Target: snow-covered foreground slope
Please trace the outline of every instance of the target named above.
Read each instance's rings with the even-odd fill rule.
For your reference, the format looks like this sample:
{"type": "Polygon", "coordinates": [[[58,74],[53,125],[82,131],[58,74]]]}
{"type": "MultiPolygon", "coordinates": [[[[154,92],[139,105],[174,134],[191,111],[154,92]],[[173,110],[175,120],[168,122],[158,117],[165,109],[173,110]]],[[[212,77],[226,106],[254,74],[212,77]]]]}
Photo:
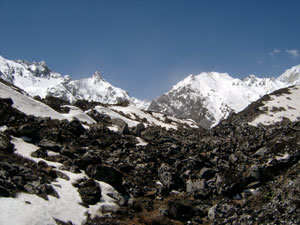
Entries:
{"type": "Polygon", "coordinates": [[[12,88],[7,86],[4,84],[0,82],[0,98],[12,98],[13,102],[13,107],[17,108],[20,111],[26,114],[27,115],[33,115],[39,117],[49,117],[53,119],[66,119],[66,118],[48,106],[40,102],[35,100],[30,97],[20,93],[12,88]]]}
{"type": "Polygon", "coordinates": [[[270,95],[270,99],[266,101],[262,101],[262,106],[259,107],[260,112],[254,120],[249,123],[250,125],[257,126],[258,124],[269,125],[282,121],[284,119],[288,119],[291,121],[296,121],[300,119],[300,86],[295,86],[286,89],[281,93],[274,94],[270,95]]]}
{"type": "Polygon", "coordinates": [[[51,71],[43,61],[36,63],[37,62],[30,63],[26,61],[17,60],[15,61],[6,59],[0,56],[0,77],[6,81],[24,90],[32,96],[39,96],[43,99],[46,95],[50,95],[57,97],[73,102],[80,99],[84,99],[89,101],[93,101],[110,104],[113,104],[124,101],[128,101],[142,108],[147,108],[150,103],[143,101],[137,99],[129,96],[127,92],[112,85],[103,78],[97,70],[92,77],[78,80],[72,80],[68,75],[64,76],[58,73],[51,71]]]}
{"type": "Polygon", "coordinates": [[[57,119],[62,120],[66,119],[71,120],[75,118],[79,119],[81,122],[89,124],[96,123],[94,120],[81,110],[79,108],[72,106],[65,106],[71,108],[69,113],[61,114],[51,108],[45,104],[34,99],[29,96],[25,95],[10,87],[0,82],[0,98],[11,98],[13,101],[13,107],[17,109],[27,115],[32,115],[38,117],[49,117],[52,119],[57,119]]]}
{"type": "Polygon", "coordinates": [[[151,102],[149,109],[162,112],[168,115],[174,115],[177,117],[191,118],[204,127],[209,128],[216,125],[220,120],[227,117],[232,112],[239,112],[251,103],[264,95],[272,92],[281,88],[297,84],[300,82],[300,65],[288,70],[278,78],[259,78],[253,75],[251,75],[242,80],[233,78],[226,73],[219,73],[215,72],[207,73],[201,73],[195,76],[191,75],[174,85],[170,91],[151,102]]]}
{"type": "Polygon", "coordinates": [[[32,194],[21,193],[15,198],[0,198],[0,218],[1,224],[28,225],[26,224],[38,225],[43,224],[56,225],[55,219],[62,221],[70,221],[75,225],[79,225],[85,222],[88,215],[93,216],[100,215],[98,209],[105,207],[116,210],[118,207],[115,200],[108,195],[119,195],[117,191],[108,184],[98,181],[99,185],[100,185],[102,197],[100,202],[86,209],[82,204],[81,198],[77,190],[73,185],[77,180],[87,177],[87,176],[84,172],[77,174],[67,171],[59,169],[62,165],[62,164],[49,161],[39,158],[31,157],[31,153],[38,149],[36,145],[29,144],[18,138],[14,138],[12,142],[15,146],[16,150],[15,154],[17,154],[25,158],[38,162],[42,160],[50,166],[54,167],[57,171],[62,173],[69,179],[58,178],[50,184],[58,194],[58,198],[52,196],[48,196],[48,201],[36,195],[32,194]]]}

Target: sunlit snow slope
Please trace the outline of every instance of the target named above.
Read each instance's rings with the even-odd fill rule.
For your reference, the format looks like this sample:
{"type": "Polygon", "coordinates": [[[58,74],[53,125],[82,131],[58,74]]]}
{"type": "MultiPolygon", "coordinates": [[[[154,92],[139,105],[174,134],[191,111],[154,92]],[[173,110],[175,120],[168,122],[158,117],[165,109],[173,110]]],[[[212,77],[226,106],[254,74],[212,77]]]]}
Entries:
{"type": "Polygon", "coordinates": [[[151,102],[149,109],[161,112],[178,117],[190,118],[194,120],[204,127],[209,128],[215,125],[222,119],[227,117],[232,112],[238,112],[242,110],[252,102],[258,99],[264,95],[272,92],[281,88],[297,84],[300,82],[300,65],[288,70],[278,78],[259,78],[253,75],[251,75],[242,80],[233,78],[226,73],[221,73],[213,72],[207,73],[203,72],[198,75],[191,75],[174,85],[171,90],[151,102]]]}
{"type": "Polygon", "coordinates": [[[273,94],[270,95],[269,100],[262,101],[262,106],[258,107],[260,112],[256,118],[248,124],[255,126],[259,124],[267,125],[271,125],[284,119],[287,119],[291,121],[296,121],[300,119],[300,86],[294,86],[289,88],[288,88],[279,93],[273,94]]]}
{"type": "Polygon", "coordinates": [[[6,81],[24,90],[32,96],[39,96],[43,98],[47,95],[51,95],[57,97],[73,102],[80,99],[84,99],[90,101],[95,101],[103,103],[113,104],[124,101],[128,101],[142,108],[148,108],[149,103],[145,102],[129,96],[127,92],[112,85],[103,78],[97,70],[92,77],[78,80],[72,80],[68,75],[64,76],[58,73],[51,71],[44,61],[31,63],[26,61],[18,60],[8,60],[0,56],[0,77],[6,81]]]}

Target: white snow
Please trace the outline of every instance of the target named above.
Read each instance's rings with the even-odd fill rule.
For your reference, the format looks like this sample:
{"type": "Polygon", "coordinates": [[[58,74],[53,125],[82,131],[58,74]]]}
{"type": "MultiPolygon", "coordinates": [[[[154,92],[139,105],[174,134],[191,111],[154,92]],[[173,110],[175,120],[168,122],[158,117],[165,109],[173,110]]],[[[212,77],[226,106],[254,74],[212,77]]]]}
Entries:
{"type": "MultiPolygon", "coordinates": [[[[119,106],[110,106],[106,107],[100,106],[96,106],[95,108],[99,113],[104,114],[110,116],[111,119],[117,118],[121,119],[128,124],[129,127],[133,127],[137,125],[141,119],[146,127],[148,126],[155,125],[163,127],[167,129],[177,129],[177,123],[185,123],[189,125],[191,127],[198,127],[194,121],[190,120],[183,120],[177,119],[173,117],[166,117],[172,120],[172,123],[170,124],[164,122],[165,118],[163,114],[157,113],[152,113],[152,114],[144,111],[135,106],[136,105],[131,104],[131,105],[125,107],[119,106]],[[126,116],[126,117],[122,115],[123,114],[127,115],[126,116]]],[[[110,129],[114,130],[117,128],[111,127],[110,128],[110,129]]]]}
{"type": "Polygon", "coordinates": [[[4,126],[0,126],[0,132],[3,132],[9,128],[5,125],[4,126]]]}
{"type": "Polygon", "coordinates": [[[128,101],[142,108],[147,108],[151,104],[147,101],[143,101],[129,97],[128,93],[120,88],[113,86],[102,77],[98,71],[93,74],[91,78],[86,78],[78,80],[72,80],[68,75],[62,76],[61,74],[51,71],[43,61],[38,63],[35,62],[31,63],[25,61],[17,60],[15,61],[6,59],[0,56],[0,66],[1,78],[9,82],[22,89],[32,96],[39,96],[44,99],[48,94],[73,102],[79,99],[84,99],[90,101],[95,101],[110,104],[115,104],[121,101],[128,101]]]}
{"type": "Polygon", "coordinates": [[[89,116],[87,114],[77,107],[69,105],[64,106],[70,108],[70,112],[66,114],[61,114],[51,108],[45,104],[41,102],[35,100],[30,97],[20,93],[12,88],[0,82],[0,98],[12,98],[13,102],[14,102],[13,107],[14,107],[27,115],[31,115],[39,117],[49,117],[53,119],[57,119],[61,120],[68,119],[70,122],[74,117],[83,123],[92,124],[97,122],[89,116]]]}
{"type": "Polygon", "coordinates": [[[66,118],[48,106],[27,96],[24,95],[9,87],[0,82],[0,98],[12,98],[13,102],[14,102],[13,106],[22,112],[28,115],[33,115],[39,117],[50,117],[53,119],[59,119],[61,120],[66,118]]]}
{"type": "Polygon", "coordinates": [[[79,121],[84,122],[88,124],[93,124],[97,122],[89,116],[79,108],[71,105],[66,105],[61,107],[66,107],[70,109],[69,113],[65,114],[61,114],[65,117],[70,121],[74,118],[77,118],[79,121]]]}
{"type": "Polygon", "coordinates": [[[128,124],[129,127],[133,127],[137,125],[139,123],[135,121],[127,118],[113,111],[112,109],[103,107],[104,106],[96,106],[95,108],[99,113],[104,114],[110,116],[111,119],[117,118],[121,119],[128,124]]]}
{"type": "MultiPolygon", "coordinates": [[[[214,126],[223,118],[227,117],[231,110],[238,112],[244,109],[247,105],[263,96],[264,94],[269,93],[284,86],[282,82],[272,80],[272,78],[262,79],[256,77],[252,75],[242,80],[232,78],[226,73],[219,73],[215,72],[205,73],[203,72],[196,76],[192,75],[189,76],[175,85],[170,92],[182,92],[182,99],[196,100],[202,97],[204,107],[207,108],[209,114],[213,116],[215,120],[213,124],[214,126]],[[188,93],[183,91],[186,87],[190,88],[188,93]]],[[[184,106],[184,102],[175,102],[173,107],[179,108],[184,106]]]]}
{"type": "Polygon", "coordinates": [[[103,78],[98,71],[96,71],[91,78],[88,78],[77,80],[72,81],[68,83],[68,88],[72,90],[72,93],[76,93],[74,95],[76,99],[85,99],[91,101],[95,101],[103,103],[111,104],[115,104],[123,100],[130,100],[130,98],[127,93],[127,92],[119,88],[112,86],[110,83],[103,79],[103,78]]]}
{"type": "Polygon", "coordinates": [[[251,125],[256,126],[259,124],[270,125],[280,121],[284,118],[286,118],[292,121],[300,120],[300,86],[295,86],[297,87],[293,87],[289,88],[290,94],[283,94],[279,96],[271,95],[271,100],[269,101],[264,102],[264,106],[260,108],[262,109],[260,110],[266,110],[266,112],[263,111],[256,119],[251,122],[248,123],[251,125]]]}
{"type": "Polygon", "coordinates": [[[111,106],[110,108],[115,111],[119,111],[129,115],[133,120],[137,120],[138,118],[142,119],[146,119],[148,121],[145,123],[146,127],[148,125],[154,124],[158,126],[164,127],[167,129],[174,128],[172,129],[177,129],[177,126],[173,125],[167,124],[155,118],[150,114],[143,111],[139,109],[134,105],[130,105],[126,107],[116,106],[111,106]]]}
{"type": "Polygon", "coordinates": [[[138,142],[137,146],[145,146],[149,143],[147,142],[142,139],[138,137],[137,138],[138,142]]]}
{"type": "Polygon", "coordinates": [[[155,108],[159,108],[160,111],[169,114],[174,115],[178,114],[187,117],[198,114],[195,104],[199,104],[199,111],[206,110],[205,115],[206,118],[213,123],[212,126],[215,126],[222,119],[227,117],[232,111],[239,112],[242,110],[252,102],[257,100],[264,95],[288,86],[300,84],[300,65],[299,65],[287,70],[279,78],[259,78],[254,75],[250,75],[242,80],[233,78],[226,73],[210,72],[203,72],[197,75],[190,75],[172,87],[172,89],[158,99],[154,100],[155,108]],[[188,108],[193,105],[193,109],[188,108]]]}
{"type": "Polygon", "coordinates": [[[43,98],[47,95],[47,89],[58,85],[68,80],[70,78],[67,76],[63,76],[57,73],[53,72],[49,72],[49,74],[46,74],[45,67],[46,66],[44,62],[36,63],[30,63],[23,61],[19,61],[7,60],[0,56],[0,71],[3,73],[2,78],[8,81],[12,80],[14,85],[21,88],[32,96],[39,96],[43,98]],[[41,75],[35,74],[37,71],[41,71],[41,75]]]}
{"type": "Polygon", "coordinates": [[[78,225],[83,224],[88,213],[92,218],[97,215],[103,215],[101,209],[105,208],[109,208],[114,211],[118,208],[116,199],[112,199],[108,194],[113,193],[113,195],[121,198],[115,189],[108,184],[98,181],[100,185],[102,194],[101,201],[95,205],[86,208],[80,205],[82,201],[80,196],[76,189],[72,184],[78,180],[86,177],[86,173],[75,174],[68,171],[60,170],[61,163],[51,162],[43,159],[31,157],[30,154],[39,147],[29,144],[18,138],[13,138],[12,143],[15,145],[16,153],[21,155],[36,162],[42,160],[46,162],[49,166],[53,166],[57,168],[57,170],[69,177],[69,181],[58,177],[51,185],[59,195],[59,198],[48,196],[49,201],[34,195],[23,193],[19,193],[16,198],[0,198],[0,224],[29,225],[38,225],[43,224],[56,225],[54,218],[61,220],[65,222],[70,221],[74,224],[78,225]]]}

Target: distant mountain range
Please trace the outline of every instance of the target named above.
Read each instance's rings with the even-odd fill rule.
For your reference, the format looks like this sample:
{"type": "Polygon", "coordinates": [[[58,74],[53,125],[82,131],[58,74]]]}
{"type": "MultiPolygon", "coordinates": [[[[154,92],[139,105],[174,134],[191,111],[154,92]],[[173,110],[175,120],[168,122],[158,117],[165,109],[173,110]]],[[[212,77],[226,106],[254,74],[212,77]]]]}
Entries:
{"type": "Polygon", "coordinates": [[[109,104],[115,104],[124,101],[130,102],[141,108],[147,108],[149,104],[148,102],[141,101],[135,98],[129,96],[127,92],[112,85],[104,79],[98,71],[93,74],[91,78],[87,78],[78,80],[73,80],[67,75],[64,76],[51,70],[44,61],[40,62],[32,62],[32,63],[22,60],[8,60],[0,56],[0,77],[6,81],[9,82],[22,89],[32,96],[39,96],[43,98],[47,95],[58,97],[71,102],[81,99],[109,104]]]}
{"type": "Polygon", "coordinates": [[[139,100],[129,96],[127,92],[119,88],[115,87],[105,80],[97,70],[91,78],[87,78],[78,80],[72,80],[69,76],[65,76],[53,71],[47,66],[45,62],[35,62],[31,63],[23,60],[8,60],[0,56],[0,77],[5,80],[24,90],[32,96],[39,96],[43,98],[47,95],[49,95],[73,102],[80,99],[110,104],[114,104],[126,101],[135,105],[139,108],[160,112],[172,116],[192,119],[205,128],[209,128],[216,125],[221,120],[228,117],[231,112],[240,112],[252,102],[267,94],[284,87],[300,84],[300,65],[290,68],[277,78],[259,78],[254,75],[250,75],[242,80],[233,78],[227,73],[210,72],[210,73],[203,72],[198,75],[191,75],[173,86],[170,91],[155,99],[151,103],[139,100]]]}
{"type": "Polygon", "coordinates": [[[228,117],[231,112],[239,112],[248,106],[252,102],[257,100],[266,94],[270,93],[281,88],[300,84],[300,65],[287,69],[283,74],[277,78],[259,78],[254,75],[250,75],[242,80],[233,78],[226,73],[211,72],[207,73],[203,72],[196,76],[191,75],[174,85],[171,90],[156,99],[152,101],[148,109],[155,111],[159,111],[168,115],[172,115],[178,117],[190,118],[199,123],[202,127],[209,128],[218,124],[220,120],[228,117]]]}

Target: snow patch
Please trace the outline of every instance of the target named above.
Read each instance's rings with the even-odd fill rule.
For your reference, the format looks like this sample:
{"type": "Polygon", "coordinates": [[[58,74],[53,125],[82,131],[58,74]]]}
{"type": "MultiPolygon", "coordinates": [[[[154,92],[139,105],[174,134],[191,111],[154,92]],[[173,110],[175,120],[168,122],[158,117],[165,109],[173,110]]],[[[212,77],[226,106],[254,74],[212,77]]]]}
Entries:
{"type": "Polygon", "coordinates": [[[263,101],[264,105],[263,107],[266,111],[267,112],[262,112],[256,119],[251,122],[248,123],[253,126],[257,126],[258,124],[269,125],[282,121],[285,117],[291,121],[295,121],[299,120],[300,116],[299,111],[300,113],[300,86],[295,86],[297,87],[293,87],[289,88],[290,94],[283,94],[279,96],[271,95],[271,100],[264,102],[263,101]]]}
{"type": "Polygon", "coordinates": [[[48,196],[49,201],[34,195],[23,193],[19,193],[16,198],[0,198],[0,218],[1,224],[32,225],[47,224],[52,225],[56,225],[55,218],[65,222],[70,221],[74,224],[79,225],[85,223],[88,213],[92,218],[97,215],[104,216],[101,209],[108,208],[113,211],[117,209],[117,200],[108,196],[118,196],[121,198],[117,191],[111,186],[103,182],[98,181],[102,194],[101,201],[97,204],[86,208],[81,205],[81,198],[75,187],[72,184],[78,180],[87,177],[85,173],[75,174],[68,171],[60,170],[59,168],[62,164],[45,160],[44,159],[31,157],[31,153],[38,149],[38,147],[34,145],[26,143],[21,138],[13,138],[12,142],[15,146],[17,154],[34,161],[37,162],[41,160],[46,161],[48,165],[56,167],[57,170],[69,177],[69,181],[58,177],[51,185],[59,195],[59,198],[48,196]]]}

